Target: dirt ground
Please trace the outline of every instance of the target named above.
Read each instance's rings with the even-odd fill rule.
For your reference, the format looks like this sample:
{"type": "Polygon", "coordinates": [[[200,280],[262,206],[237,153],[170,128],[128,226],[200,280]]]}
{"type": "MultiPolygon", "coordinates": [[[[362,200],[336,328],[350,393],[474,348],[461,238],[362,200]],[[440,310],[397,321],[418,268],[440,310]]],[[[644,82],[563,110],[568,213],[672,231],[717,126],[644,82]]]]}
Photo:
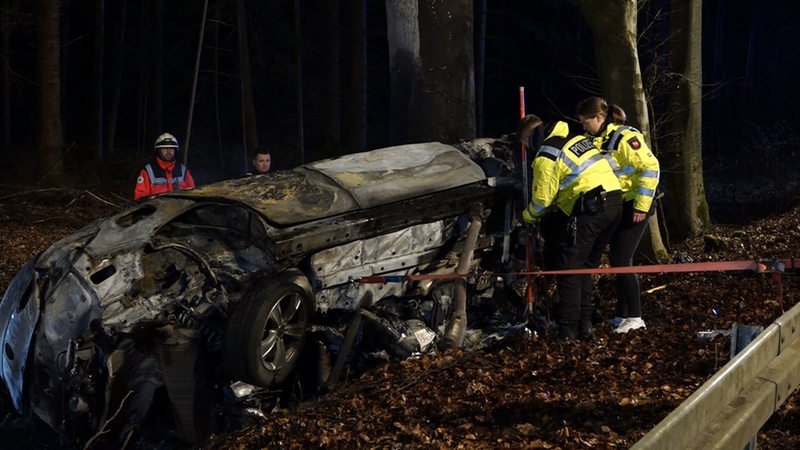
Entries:
{"type": "MultiPolygon", "coordinates": [[[[579,342],[564,347],[550,337],[515,338],[487,351],[438,353],[411,360],[389,362],[347,381],[335,391],[297,405],[287,405],[275,411],[265,423],[209,439],[202,447],[212,449],[293,448],[629,448],[729,360],[730,339],[721,335],[709,340],[698,336],[704,331],[729,330],[734,323],[766,326],[800,299],[797,276],[783,275],[783,297],[779,299],[770,276],[735,272],[702,273],[642,275],[643,315],[648,329],[620,336],[612,333],[609,325],[598,324],[596,343],[579,342]]],[[[26,261],[58,239],[129,203],[128,192],[111,190],[23,188],[5,185],[0,200],[0,285],[2,290],[26,261]]],[[[741,226],[717,226],[709,234],[722,238],[721,242],[698,236],[671,250],[676,262],[800,257],[800,208],[741,226]]],[[[61,448],[50,430],[35,422],[22,421],[10,408],[6,394],[0,403],[0,446],[16,444],[16,448],[61,448]]],[[[758,446],[770,449],[800,448],[800,417],[797,394],[789,398],[758,434],[758,446]]],[[[599,310],[607,319],[613,316],[614,287],[610,276],[599,276],[599,310]]],[[[152,429],[149,436],[130,443],[129,448],[182,448],[171,436],[152,437],[160,431],[152,429]]]]}

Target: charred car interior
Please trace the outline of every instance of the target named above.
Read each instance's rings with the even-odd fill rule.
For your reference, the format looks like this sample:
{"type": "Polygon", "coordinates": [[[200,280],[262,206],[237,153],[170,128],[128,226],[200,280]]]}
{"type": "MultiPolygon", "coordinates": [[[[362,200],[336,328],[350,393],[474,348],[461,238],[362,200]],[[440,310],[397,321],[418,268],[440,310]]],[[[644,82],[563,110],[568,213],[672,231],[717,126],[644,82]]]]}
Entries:
{"type": "Polygon", "coordinates": [[[518,240],[511,202],[518,201],[519,187],[508,141],[482,140],[452,146],[439,143],[415,144],[381,149],[308,164],[290,170],[236,179],[147,199],[55,243],[25,265],[9,285],[0,304],[0,373],[17,412],[35,415],[59,433],[66,442],[92,445],[102,439],[120,441],[138,428],[159,395],[166,395],[177,434],[185,441],[197,442],[235,417],[266,417],[265,404],[297,377],[313,375],[316,390],[333,388],[344,371],[354,371],[375,359],[404,358],[442,348],[482,345],[526,328],[510,280],[491,275],[515,263],[514,244],[518,240]],[[402,277],[417,274],[458,274],[464,276],[410,281],[402,277]],[[386,276],[384,282],[361,283],[363,276],[386,276]]]}

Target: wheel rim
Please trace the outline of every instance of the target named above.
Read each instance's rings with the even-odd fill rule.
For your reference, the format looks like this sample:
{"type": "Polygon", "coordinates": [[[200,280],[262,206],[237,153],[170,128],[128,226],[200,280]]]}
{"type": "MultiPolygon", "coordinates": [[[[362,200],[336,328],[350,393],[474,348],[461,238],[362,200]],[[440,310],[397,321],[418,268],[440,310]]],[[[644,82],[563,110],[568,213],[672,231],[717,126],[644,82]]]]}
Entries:
{"type": "Polygon", "coordinates": [[[297,356],[306,327],[304,305],[301,295],[297,293],[288,293],[275,303],[269,313],[263,331],[260,354],[262,362],[267,369],[273,371],[280,370],[297,356]]]}

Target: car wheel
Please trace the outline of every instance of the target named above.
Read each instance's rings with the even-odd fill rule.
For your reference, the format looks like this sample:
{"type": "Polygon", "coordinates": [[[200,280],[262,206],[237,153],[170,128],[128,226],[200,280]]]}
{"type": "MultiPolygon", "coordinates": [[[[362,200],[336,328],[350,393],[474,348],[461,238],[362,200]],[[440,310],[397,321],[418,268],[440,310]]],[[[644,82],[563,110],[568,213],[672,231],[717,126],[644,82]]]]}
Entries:
{"type": "Polygon", "coordinates": [[[308,290],[287,279],[258,281],[254,284],[236,307],[228,322],[224,346],[226,366],[233,377],[252,384],[264,387],[273,386],[284,382],[296,365],[305,340],[313,308],[313,300],[308,290]]]}

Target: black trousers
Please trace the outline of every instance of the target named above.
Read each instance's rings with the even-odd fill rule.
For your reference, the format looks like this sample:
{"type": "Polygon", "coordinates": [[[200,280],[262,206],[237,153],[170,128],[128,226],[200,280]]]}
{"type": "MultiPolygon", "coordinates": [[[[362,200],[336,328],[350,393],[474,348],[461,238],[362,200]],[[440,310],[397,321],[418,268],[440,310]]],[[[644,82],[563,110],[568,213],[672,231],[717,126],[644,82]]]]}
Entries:
{"type": "MultiPolygon", "coordinates": [[[[575,220],[574,233],[569,226],[561,232],[558,243],[557,269],[568,269],[595,268],[599,266],[601,255],[620,221],[622,212],[622,197],[620,191],[608,192],[605,207],[597,212],[579,213],[569,220],[575,220]]],[[[559,338],[575,338],[591,329],[591,319],[593,312],[593,284],[591,275],[561,275],[556,278],[559,295],[559,306],[557,316],[559,338]]]]}
{"type": "MultiPolygon", "coordinates": [[[[633,200],[623,202],[622,216],[619,226],[612,236],[610,242],[610,252],[609,257],[612,267],[632,266],[634,254],[648,225],[647,219],[654,213],[654,203],[643,222],[633,223],[633,200]]],[[[618,296],[615,308],[615,316],[624,318],[631,317],[641,317],[641,294],[638,274],[616,274],[618,296]]]]}
{"type": "Polygon", "coordinates": [[[544,241],[541,265],[544,270],[552,270],[557,268],[561,245],[560,243],[562,239],[567,239],[570,237],[563,235],[567,230],[570,217],[560,212],[561,211],[548,213],[543,216],[538,227],[544,241]]]}

